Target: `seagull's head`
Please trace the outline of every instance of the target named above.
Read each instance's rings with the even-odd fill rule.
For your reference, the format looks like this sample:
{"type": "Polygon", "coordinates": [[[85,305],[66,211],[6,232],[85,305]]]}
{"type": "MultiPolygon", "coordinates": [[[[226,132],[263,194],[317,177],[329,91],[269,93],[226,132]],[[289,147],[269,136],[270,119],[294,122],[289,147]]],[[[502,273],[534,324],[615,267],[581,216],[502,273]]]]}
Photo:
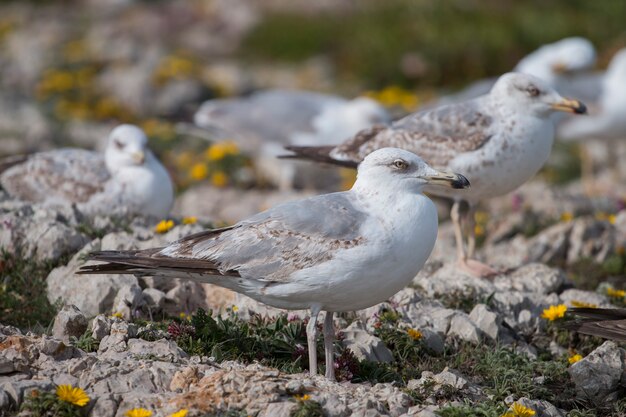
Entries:
{"type": "Polygon", "coordinates": [[[113,129],[109,136],[105,156],[107,168],[112,172],[124,167],[133,166],[139,166],[144,164],[148,155],[147,142],[147,138],[145,134],[139,127],[128,124],[124,124],[113,129]]]}
{"type": "Polygon", "coordinates": [[[378,185],[377,189],[387,190],[394,192],[405,190],[419,194],[426,185],[437,185],[456,189],[469,188],[470,184],[466,177],[460,174],[442,171],[432,168],[418,156],[408,151],[396,148],[382,148],[371,153],[362,161],[358,168],[357,180],[354,187],[358,189],[378,185]]]}
{"type": "Polygon", "coordinates": [[[557,82],[558,78],[561,74],[573,73],[588,70],[595,64],[596,58],[596,52],[592,43],[587,39],[580,37],[569,37],[553,43],[545,45],[528,55],[519,62],[515,69],[516,72],[520,72],[528,74],[541,78],[553,84],[557,82]]]}
{"type": "Polygon", "coordinates": [[[490,96],[493,101],[495,106],[507,109],[512,112],[530,115],[543,118],[547,118],[556,111],[560,111],[581,114],[587,113],[586,106],[580,101],[562,97],[561,95],[546,82],[536,77],[530,75],[519,73],[507,73],[500,77],[490,92],[490,96]]]}

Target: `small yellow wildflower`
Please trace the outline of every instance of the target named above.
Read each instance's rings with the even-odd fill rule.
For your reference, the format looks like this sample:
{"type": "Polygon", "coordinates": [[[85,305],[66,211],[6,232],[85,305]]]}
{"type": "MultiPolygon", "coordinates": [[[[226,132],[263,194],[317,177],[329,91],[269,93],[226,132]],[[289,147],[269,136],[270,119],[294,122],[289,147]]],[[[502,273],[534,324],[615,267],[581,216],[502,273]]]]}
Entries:
{"type": "Polygon", "coordinates": [[[516,402],[514,402],[510,407],[509,411],[508,411],[500,417],[531,417],[536,414],[535,410],[534,410],[516,402]]]}
{"type": "Polygon", "coordinates": [[[195,180],[201,180],[205,179],[208,175],[208,167],[203,163],[196,163],[191,167],[190,174],[191,178],[195,180]]]}
{"type": "Polygon", "coordinates": [[[130,410],[126,411],[124,415],[127,417],[150,417],[152,416],[152,412],[146,409],[142,408],[135,408],[130,410]]]}
{"type": "Polygon", "coordinates": [[[483,226],[479,224],[476,224],[474,228],[474,232],[477,237],[483,236],[485,234],[485,230],[483,226]]]}
{"type": "Polygon", "coordinates": [[[626,297],[626,291],[624,290],[618,290],[612,287],[608,287],[607,290],[607,294],[609,297],[622,298],[626,297]]]}
{"type": "Polygon", "coordinates": [[[419,330],[413,329],[412,328],[407,330],[408,335],[414,340],[416,341],[421,339],[423,336],[423,335],[419,330]]]}
{"type": "Polygon", "coordinates": [[[236,313],[236,312],[240,311],[239,310],[238,306],[234,305],[232,307],[232,311],[236,313]]]}
{"type": "Polygon", "coordinates": [[[123,314],[120,312],[116,312],[111,315],[112,318],[116,318],[123,319],[123,314]]]}
{"type": "Polygon", "coordinates": [[[572,213],[570,212],[563,212],[560,217],[560,221],[563,222],[568,222],[572,221],[574,217],[572,213]]]}
{"type": "Polygon", "coordinates": [[[590,303],[585,302],[576,300],[572,300],[571,303],[573,307],[590,308],[597,308],[598,306],[596,304],[590,303]]]}
{"type": "Polygon", "coordinates": [[[616,215],[614,214],[610,214],[607,218],[610,224],[614,225],[616,222],[616,215]]]}
{"type": "Polygon", "coordinates": [[[187,413],[188,415],[188,410],[186,409],[182,409],[172,414],[171,415],[170,417],[186,417],[187,413]]]}
{"type": "Polygon", "coordinates": [[[573,364],[583,359],[582,355],[578,354],[574,354],[568,358],[568,362],[571,364],[573,364]]]}
{"type": "Polygon", "coordinates": [[[214,173],[213,173],[211,177],[211,183],[216,187],[224,187],[228,182],[228,178],[226,174],[222,171],[218,171],[214,173]]]}
{"type": "Polygon", "coordinates": [[[185,320],[189,321],[191,320],[191,316],[183,312],[181,312],[180,314],[179,312],[179,317],[181,320],[185,320]]]}
{"type": "Polygon", "coordinates": [[[185,217],[182,219],[182,223],[185,224],[193,224],[197,223],[197,217],[195,216],[188,216],[190,217],[185,217]]]}
{"type": "Polygon", "coordinates": [[[187,168],[193,161],[193,154],[189,151],[184,151],[175,156],[175,164],[180,168],[187,168]]]}
{"type": "Polygon", "coordinates": [[[224,158],[229,155],[238,154],[238,148],[236,144],[232,142],[221,142],[212,145],[206,150],[205,154],[206,158],[210,161],[218,161],[224,158]]]}
{"type": "Polygon", "coordinates": [[[88,396],[85,391],[80,388],[69,385],[58,385],[56,392],[57,397],[61,400],[81,407],[85,406],[90,400],[88,396]]]}
{"type": "Polygon", "coordinates": [[[310,395],[306,394],[302,395],[295,395],[294,398],[298,401],[307,401],[311,399],[310,395]]]}
{"type": "Polygon", "coordinates": [[[557,319],[563,318],[568,307],[564,304],[560,304],[558,305],[551,305],[548,309],[544,309],[541,317],[548,320],[553,321],[557,319]]]}
{"type": "Polygon", "coordinates": [[[158,233],[165,233],[170,230],[174,227],[174,223],[173,220],[161,220],[155,227],[155,232],[158,233]]]}

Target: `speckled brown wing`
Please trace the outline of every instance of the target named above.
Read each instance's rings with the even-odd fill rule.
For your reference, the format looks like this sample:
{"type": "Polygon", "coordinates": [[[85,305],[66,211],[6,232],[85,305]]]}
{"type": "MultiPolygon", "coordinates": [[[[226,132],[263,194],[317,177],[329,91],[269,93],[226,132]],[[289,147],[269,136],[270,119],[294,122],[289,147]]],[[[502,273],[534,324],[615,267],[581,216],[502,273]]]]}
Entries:
{"type": "MultiPolygon", "coordinates": [[[[20,162],[3,164],[7,167],[0,175],[0,185],[12,196],[25,201],[38,202],[49,202],[82,203],[87,201],[95,194],[103,191],[106,182],[110,177],[102,155],[89,151],[69,148],[38,153],[26,156],[20,162]]],[[[16,161],[14,156],[10,161],[16,161]]]]}
{"type": "Polygon", "coordinates": [[[450,160],[460,154],[476,150],[485,145],[491,136],[489,128],[493,122],[491,117],[481,110],[480,101],[473,101],[465,103],[450,105],[427,111],[419,112],[408,116],[387,127],[379,125],[362,131],[350,140],[343,143],[330,152],[330,156],[338,160],[360,161],[371,152],[384,147],[395,147],[407,150],[417,154],[433,167],[444,168],[450,160]]]}
{"type": "Polygon", "coordinates": [[[626,341],[626,309],[609,309],[587,308],[574,308],[567,313],[576,317],[575,321],[565,322],[564,327],[584,334],[591,335],[613,340],[626,341]]]}

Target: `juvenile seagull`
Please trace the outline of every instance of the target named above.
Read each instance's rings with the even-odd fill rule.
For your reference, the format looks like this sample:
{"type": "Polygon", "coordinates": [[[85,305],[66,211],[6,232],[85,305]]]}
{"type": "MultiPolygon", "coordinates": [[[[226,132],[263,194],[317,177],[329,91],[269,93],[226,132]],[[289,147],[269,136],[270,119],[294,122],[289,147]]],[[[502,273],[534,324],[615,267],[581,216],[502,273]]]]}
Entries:
{"type": "Polygon", "coordinates": [[[296,154],[288,157],[309,159],[338,165],[354,167],[371,152],[380,148],[392,146],[408,150],[421,156],[426,162],[435,167],[465,173],[472,184],[472,192],[460,190],[444,190],[427,187],[426,191],[436,195],[451,198],[454,202],[450,216],[454,224],[459,267],[475,275],[482,276],[494,275],[496,271],[472,258],[475,247],[473,207],[481,200],[505,194],[517,188],[537,173],[549,157],[554,137],[554,124],[549,115],[556,111],[582,113],[586,111],[585,106],[578,101],[563,98],[543,81],[532,76],[516,73],[509,73],[500,77],[489,94],[470,101],[419,112],[407,116],[388,126],[378,125],[360,132],[353,138],[336,147],[286,147],[296,154]],[[464,248],[460,211],[461,201],[467,201],[470,209],[467,217],[469,232],[467,253],[464,248]]]}
{"type": "Polygon", "coordinates": [[[0,162],[0,185],[10,195],[21,200],[52,205],[67,205],[76,204],[77,208],[86,215],[107,214],[140,214],[162,218],[167,216],[173,203],[173,186],[167,171],[147,147],[147,137],[141,129],[133,125],[124,124],[117,127],[110,133],[104,155],[94,152],[80,149],[70,148],[48,151],[22,156],[8,158],[0,162]]]}
{"type": "Polygon", "coordinates": [[[572,315],[576,320],[564,322],[563,327],[583,334],[601,337],[602,338],[626,342],[626,309],[577,308],[573,308],[568,311],[568,315],[572,315]]]}
{"type": "MultiPolygon", "coordinates": [[[[285,190],[293,188],[299,168],[293,161],[276,161],[276,157],[283,151],[283,147],[289,145],[311,146],[328,145],[336,145],[349,138],[361,130],[378,123],[386,123],[390,121],[390,116],[382,106],[372,99],[361,97],[349,100],[336,96],[305,91],[276,89],[257,92],[248,97],[240,98],[215,99],[204,102],[194,116],[194,123],[199,127],[208,130],[215,140],[233,140],[242,151],[254,159],[256,167],[266,179],[285,190]]],[[[322,171],[308,174],[309,176],[324,175],[322,171]]]]}
{"type": "Polygon", "coordinates": [[[387,148],[371,153],[360,165],[356,182],[350,191],[321,195],[280,205],[226,228],[206,231],[184,238],[165,247],[136,251],[107,251],[91,253],[91,259],[110,263],[83,266],[81,273],[117,273],[184,278],[217,285],[239,292],[265,304],[284,309],[310,309],[311,316],[307,329],[310,374],[315,375],[317,370],[316,341],[319,311],[326,311],[323,329],[326,360],[326,378],[334,380],[333,353],[333,312],[363,309],[384,301],[408,284],[422,267],[432,250],[437,236],[437,214],[434,203],[421,193],[427,185],[467,188],[470,183],[461,175],[435,170],[414,154],[400,149],[387,148]]]}

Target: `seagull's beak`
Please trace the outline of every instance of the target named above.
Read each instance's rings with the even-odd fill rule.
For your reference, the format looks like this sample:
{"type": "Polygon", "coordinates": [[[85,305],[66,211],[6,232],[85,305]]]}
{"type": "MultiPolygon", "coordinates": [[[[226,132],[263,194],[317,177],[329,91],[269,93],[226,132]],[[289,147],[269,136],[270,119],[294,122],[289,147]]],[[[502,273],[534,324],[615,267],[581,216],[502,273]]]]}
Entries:
{"type": "Polygon", "coordinates": [[[451,188],[458,189],[462,189],[469,188],[470,184],[467,178],[460,174],[450,172],[434,170],[434,174],[427,175],[422,177],[428,184],[445,186],[451,188]]]}
{"type": "Polygon", "coordinates": [[[567,72],[568,71],[568,67],[564,63],[560,61],[553,64],[552,67],[553,72],[557,74],[563,74],[567,72]]]}
{"type": "Polygon", "coordinates": [[[554,110],[568,112],[578,114],[587,114],[587,107],[582,102],[572,99],[564,98],[559,101],[550,105],[554,110]]]}
{"type": "Polygon", "coordinates": [[[132,152],[131,157],[135,163],[136,162],[138,165],[142,165],[143,164],[145,160],[145,156],[144,152],[140,151],[136,152],[132,152]]]}

